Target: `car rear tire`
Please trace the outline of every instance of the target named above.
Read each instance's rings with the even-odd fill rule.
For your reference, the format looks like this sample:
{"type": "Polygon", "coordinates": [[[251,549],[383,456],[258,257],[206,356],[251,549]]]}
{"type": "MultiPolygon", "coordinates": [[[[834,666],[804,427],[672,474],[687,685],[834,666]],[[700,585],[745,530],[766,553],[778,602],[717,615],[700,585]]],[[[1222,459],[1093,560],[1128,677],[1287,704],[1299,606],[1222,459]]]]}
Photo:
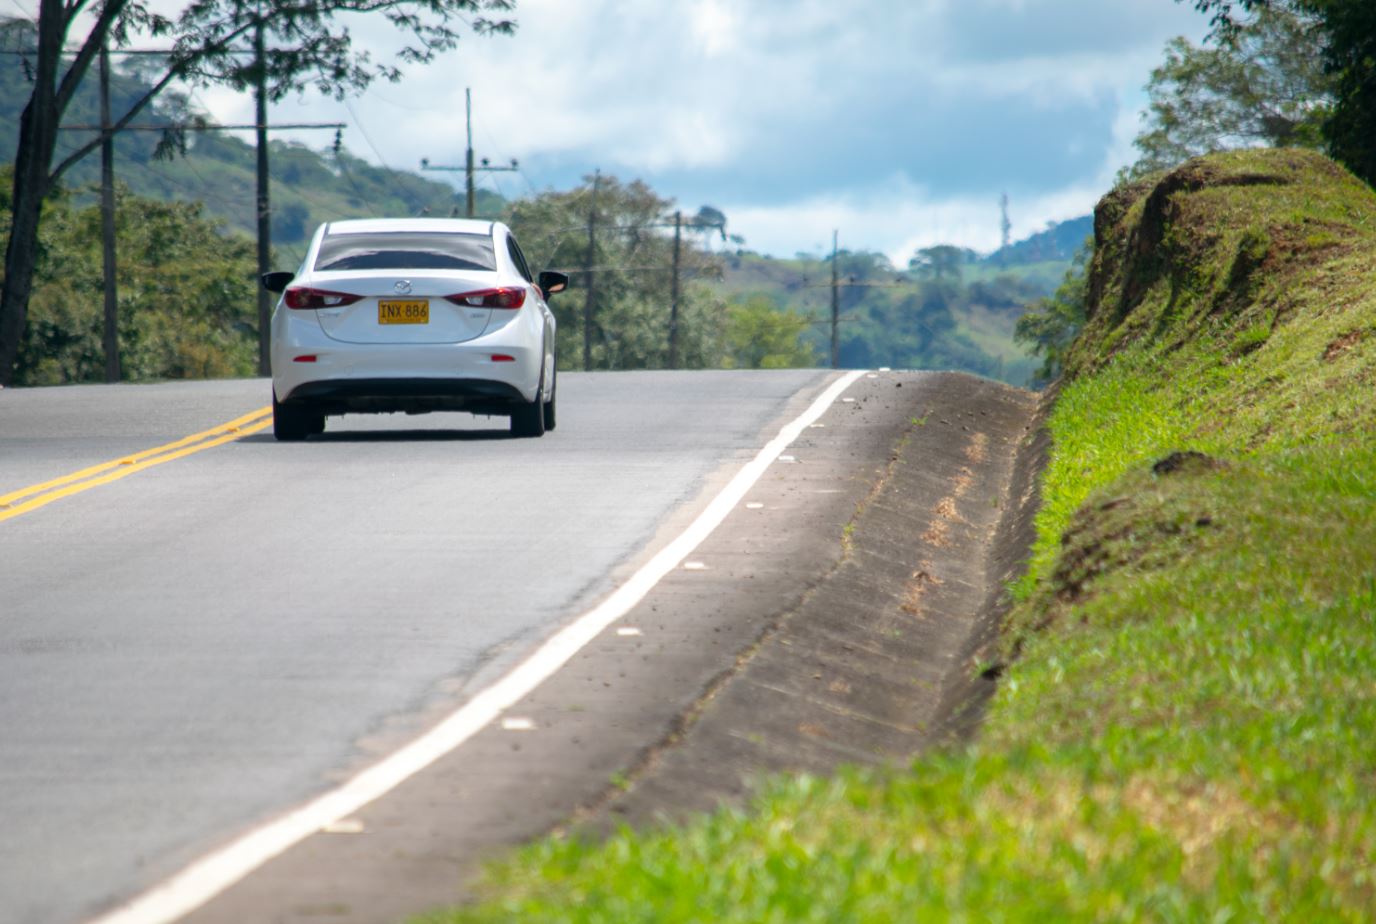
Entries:
{"type": "Polygon", "coordinates": [[[542,399],[543,391],[543,377],[537,390],[535,400],[527,404],[520,405],[512,411],[510,419],[510,433],[516,437],[541,437],[545,432],[544,403],[542,399]]]}
{"type": "Polygon", "coordinates": [[[307,436],[324,431],[324,414],[303,407],[279,403],[274,393],[273,400],[273,427],[274,437],[279,441],[303,441],[307,436]]]}
{"type": "Polygon", "coordinates": [[[543,413],[544,427],[545,431],[554,431],[556,424],[557,373],[556,375],[551,390],[549,401],[543,405],[543,413]]]}

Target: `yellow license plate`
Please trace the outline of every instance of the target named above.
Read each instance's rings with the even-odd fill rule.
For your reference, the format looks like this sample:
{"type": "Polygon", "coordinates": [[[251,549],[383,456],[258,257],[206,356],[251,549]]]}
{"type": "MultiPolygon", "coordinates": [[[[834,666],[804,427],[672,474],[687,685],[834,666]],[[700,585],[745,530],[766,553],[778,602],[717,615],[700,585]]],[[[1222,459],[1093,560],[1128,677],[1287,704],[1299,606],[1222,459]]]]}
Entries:
{"type": "Polygon", "coordinates": [[[399,324],[428,324],[429,316],[428,299],[413,299],[409,300],[383,299],[378,301],[378,323],[382,325],[399,324]]]}

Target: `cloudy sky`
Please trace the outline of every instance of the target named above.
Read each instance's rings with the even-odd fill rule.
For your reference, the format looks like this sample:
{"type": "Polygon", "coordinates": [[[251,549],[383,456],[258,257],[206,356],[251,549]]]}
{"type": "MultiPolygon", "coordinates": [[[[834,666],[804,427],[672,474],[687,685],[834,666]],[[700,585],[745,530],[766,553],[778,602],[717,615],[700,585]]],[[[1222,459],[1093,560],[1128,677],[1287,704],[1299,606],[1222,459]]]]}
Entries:
{"type": "MultiPolygon", "coordinates": [[[[1207,23],[1187,4],[1157,0],[519,0],[516,37],[465,38],[457,50],[429,66],[412,68],[399,84],[380,83],[344,106],[311,95],[276,106],[274,120],[337,120],[350,123],[344,141],[354,153],[394,168],[416,169],[422,156],[436,163],[463,163],[465,86],[473,88],[476,154],[500,163],[517,157],[522,170],[485,180],[508,197],[568,187],[596,168],[626,180],[640,178],[690,211],[706,203],[721,209],[750,248],[778,255],[829,248],[833,227],[846,248],[880,250],[902,264],[917,247],[945,241],[990,251],[999,243],[999,195],[1008,192],[1015,238],[1089,211],[1118,168],[1131,161],[1145,83],[1168,38],[1180,34],[1201,38],[1207,23]]],[[[201,91],[197,98],[221,120],[252,121],[251,100],[225,91],[201,91]]],[[[383,56],[396,47],[388,26],[355,23],[355,40],[383,56]]],[[[319,132],[299,139],[320,147],[319,132]]]]}

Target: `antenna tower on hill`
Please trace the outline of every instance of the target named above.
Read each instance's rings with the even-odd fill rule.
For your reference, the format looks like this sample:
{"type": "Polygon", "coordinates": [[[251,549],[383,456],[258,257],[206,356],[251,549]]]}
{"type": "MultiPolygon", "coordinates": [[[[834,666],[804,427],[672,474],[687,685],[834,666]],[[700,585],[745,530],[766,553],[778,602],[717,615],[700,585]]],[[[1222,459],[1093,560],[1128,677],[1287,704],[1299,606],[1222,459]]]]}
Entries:
{"type": "Polygon", "coordinates": [[[1001,197],[1000,203],[1001,209],[1001,249],[1005,249],[1009,247],[1011,240],[1010,236],[1011,230],[1011,222],[1009,216],[1009,199],[1008,195],[1005,191],[1001,197]]]}

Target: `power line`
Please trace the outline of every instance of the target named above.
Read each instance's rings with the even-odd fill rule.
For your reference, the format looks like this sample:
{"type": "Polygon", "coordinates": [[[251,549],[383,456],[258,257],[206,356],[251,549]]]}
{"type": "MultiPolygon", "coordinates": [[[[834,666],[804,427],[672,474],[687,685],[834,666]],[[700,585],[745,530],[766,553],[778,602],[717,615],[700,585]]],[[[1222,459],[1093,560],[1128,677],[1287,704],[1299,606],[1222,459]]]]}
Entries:
{"type": "Polygon", "coordinates": [[[38,24],[37,13],[31,13],[25,10],[18,2],[18,0],[10,0],[12,6],[16,8],[24,19],[32,23],[36,26],[38,24]]]}
{"type": "Polygon", "coordinates": [[[363,136],[365,141],[373,152],[377,157],[380,164],[386,169],[391,170],[385,159],[367,132],[361,120],[357,115],[349,101],[345,98],[343,102],[355,125],[363,136]]]}
{"type": "Polygon", "coordinates": [[[367,203],[371,205],[376,205],[371,200],[371,196],[365,193],[360,188],[352,175],[352,172],[345,160],[336,152],[335,160],[350,186],[357,195],[361,202],[367,203]]]}

